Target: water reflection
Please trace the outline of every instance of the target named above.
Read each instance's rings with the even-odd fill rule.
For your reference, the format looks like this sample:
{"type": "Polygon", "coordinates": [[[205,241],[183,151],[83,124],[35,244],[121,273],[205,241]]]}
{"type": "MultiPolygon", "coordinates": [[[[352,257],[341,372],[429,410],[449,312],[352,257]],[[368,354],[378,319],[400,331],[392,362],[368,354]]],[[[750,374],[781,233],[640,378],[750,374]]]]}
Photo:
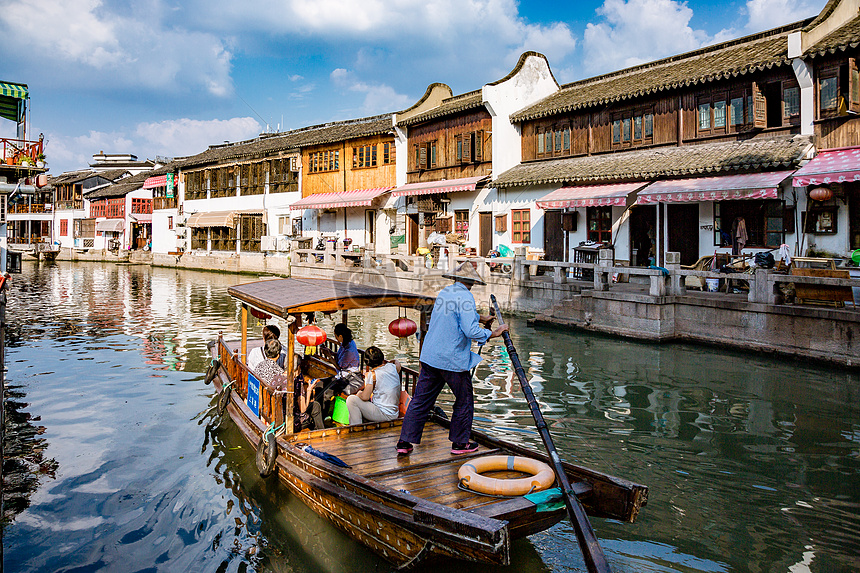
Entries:
{"type": "MultiPolygon", "coordinates": [[[[384,563],[322,521],[277,483],[258,478],[251,451],[231,422],[218,418],[212,409],[212,388],[202,384],[206,343],[220,333],[237,336],[239,311],[225,287],[250,278],[138,266],[61,263],[25,266],[25,273],[13,279],[7,332],[9,380],[21,389],[14,398],[45,426],[43,458],[59,465],[35,482],[28,504],[4,533],[4,563],[11,571],[86,570],[346,571],[387,570],[384,563]]],[[[615,571],[856,571],[860,565],[860,387],[857,374],[763,356],[683,345],[651,345],[551,329],[537,329],[511,317],[512,337],[563,458],[651,486],[650,501],[635,525],[595,519],[593,525],[615,571]]],[[[490,341],[475,376],[476,425],[518,443],[541,446],[503,344],[490,341]]],[[[515,571],[582,571],[571,526],[565,522],[514,546],[515,571]]],[[[417,342],[390,336],[386,326],[398,313],[394,309],[351,313],[348,322],[361,346],[375,345],[408,365],[417,365],[417,342]]],[[[328,333],[341,316],[316,316],[328,333]]],[[[444,392],[440,403],[450,411],[451,394],[444,392]]]]}

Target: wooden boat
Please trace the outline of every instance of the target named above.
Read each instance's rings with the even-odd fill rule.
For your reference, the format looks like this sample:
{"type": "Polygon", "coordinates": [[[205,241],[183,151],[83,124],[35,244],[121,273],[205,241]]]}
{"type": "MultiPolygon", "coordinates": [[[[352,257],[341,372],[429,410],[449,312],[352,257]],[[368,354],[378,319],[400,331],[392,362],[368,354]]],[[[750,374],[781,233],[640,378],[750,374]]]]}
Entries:
{"type": "MultiPolygon", "coordinates": [[[[511,541],[549,528],[567,515],[563,504],[536,500],[532,495],[509,498],[488,497],[458,488],[458,468],[470,459],[491,454],[522,456],[548,462],[548,455],[473,430],[472,439],[481,445],[477,453],[462,455],[451,455],[447,420],[435,414],[426,425],[422,441],[409,456],[398,457],[395,451],[402,420],[294,432],[294,386],[283,382],[293,380],[299,369],[316,377],[335,372],[319,355],[288,360],[285,380],[278,377],[270,384],[260,384],[250,373],[244,361],[248,348],[261,342],[247,340],[248,314],[277,316],[288,321],[286,348],[292,351],[304,313],[342,311],[345,323],[348,310],[390,306],[416,309],[421,313],[420,332],[426,332],[434,298],[332,280],[276,279],[237,285],[227,291],[241,302],[242,339],[230,342],[221,337],[209,344],[214,361],[207,374],[219,391],[219,411],[227,411],[249,443],[258,449],[258,460],[271,440],[276,448],[273,473],[311,509],[401,569],[429,559],[454,558],[504,565],[509,564],[511,541]],[[350,466],[346,469],[307,452],[303,446],[335,456],[350,466]]],[[[647,487],[590,469],[563,463],[571,488],[589,514],[632,523],[647,500],[647,487]]],[[[403,367],[402,380],[406,389],[414,388],[418,373],[403,367]]],[[[523,477],[518,471],[499,471],[491,475],[500,478],[523,477]]]]}

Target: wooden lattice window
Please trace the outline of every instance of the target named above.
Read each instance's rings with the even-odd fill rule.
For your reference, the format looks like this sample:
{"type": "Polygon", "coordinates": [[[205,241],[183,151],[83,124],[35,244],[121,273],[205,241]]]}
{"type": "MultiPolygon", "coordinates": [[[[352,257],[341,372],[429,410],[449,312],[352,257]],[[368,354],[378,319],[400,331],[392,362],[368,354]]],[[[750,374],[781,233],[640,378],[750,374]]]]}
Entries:
{"type": "Polygon", "coordinates": [[[530,209],[520,209],[518,210],[511,210],[512,235],[511,239],[513,243],[531,243],[530,231],[531,229],[530,220],[530,209]]]}

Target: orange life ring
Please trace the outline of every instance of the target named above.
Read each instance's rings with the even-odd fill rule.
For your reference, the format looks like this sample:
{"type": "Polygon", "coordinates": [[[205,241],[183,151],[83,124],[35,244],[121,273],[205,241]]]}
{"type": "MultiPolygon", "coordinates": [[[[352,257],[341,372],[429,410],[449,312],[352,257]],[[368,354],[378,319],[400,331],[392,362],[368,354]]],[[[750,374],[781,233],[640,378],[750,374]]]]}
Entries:
{"type": "Polygon", "coordinates": [[[465,463],[461,466],[458,472],[458,478],[462,486],[472,491],[491,495],[512,496],[520,496],[550,488],[555,480],[555,476],[550,466],[543,462],[535,459],[516,456],[504,456],[496,455],[478,458],[465,463]],[[502,479],[486,477],[480,474],[490,471],[503,471],[510,470],[531,474],[530,476],[517,479],[502,479]]]}

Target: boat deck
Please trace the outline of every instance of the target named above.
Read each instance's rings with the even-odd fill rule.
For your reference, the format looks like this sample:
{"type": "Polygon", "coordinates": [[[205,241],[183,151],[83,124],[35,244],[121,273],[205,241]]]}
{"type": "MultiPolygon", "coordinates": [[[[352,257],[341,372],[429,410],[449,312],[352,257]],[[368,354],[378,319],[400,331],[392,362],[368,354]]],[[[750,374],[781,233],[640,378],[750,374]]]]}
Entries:
{"type": "MultiPolygon", "coordinates": [[[[450,453],[451,443],[448,438],[448,429],[431,421],[425,426],[421,444],[416,444],[409,456],[397,456],[395,447],[400,435],[400,423],[387,427],[368,427],[363,430],[337,434],[333,433],[322,437],[298,436],[296,441],[307,443],[316,449],[336,456],[351,466],[351,471],[380,484],[444,506],[495,518],[513,520],[518,512],[533,513],[534,505],[521,497],[509,498],[492,497],[463,490],[458,487],[458,472],[462,464],[471,459],[488,455],[513,455],[504,449],[482,446],[472,454],[454,455],[450,453]]],[[[527,474],[510,470],[484,473],[485,476],[500,478],[521,478],[527,474]]],[[[590,489],[589,484],[574,484],[573,489],[579,495],[586,495],[590,489]]],[[[545,516],[553,522],[559,520],[552,511],[545,516]]]]}

